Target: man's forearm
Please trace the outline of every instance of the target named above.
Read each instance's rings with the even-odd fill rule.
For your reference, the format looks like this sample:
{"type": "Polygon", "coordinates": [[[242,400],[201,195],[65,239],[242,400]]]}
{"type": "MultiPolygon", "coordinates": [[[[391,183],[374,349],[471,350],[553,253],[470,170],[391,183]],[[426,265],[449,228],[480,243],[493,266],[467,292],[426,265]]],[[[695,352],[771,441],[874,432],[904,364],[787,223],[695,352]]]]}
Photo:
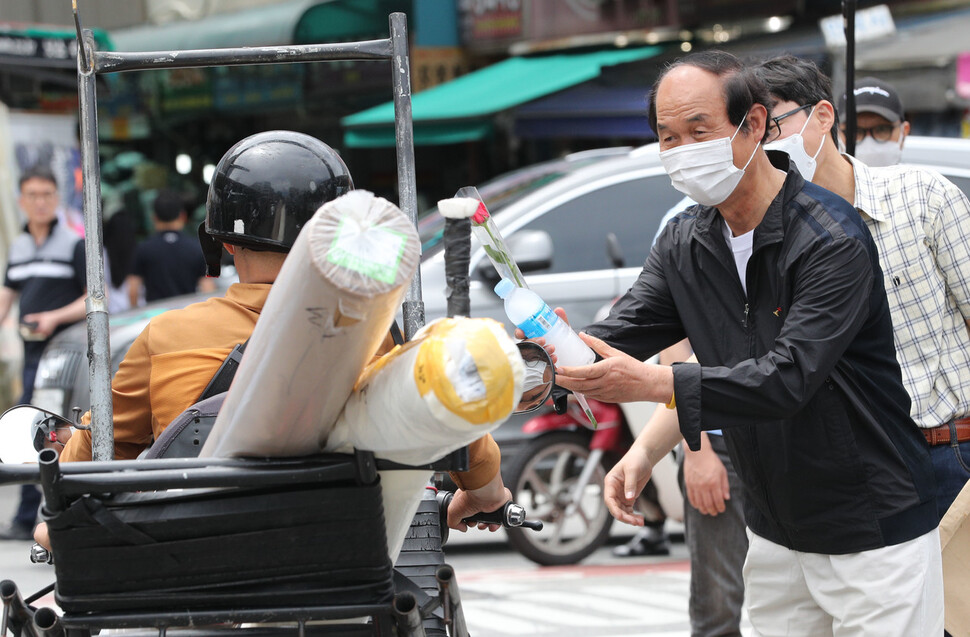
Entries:
{"type": "Polygon", "coordinates": [[[688,448],[686,444],[682,446],[685,456],[699,456],[713,452],[707,432],[703,431],[700,433],[701,445],[700,449],[696,452],[688,448]]]}
{"type": "Polygon", "coordinates": [[[138,307],[142,283],[142,279],[136,275],[129,275],[126,280],[126,288],[130,304],[132,308],[138,307]]]}
{"type": "Polygon", "coordinates": [[[682,362],[688,360],[692,353],[692,349],[687,338],[661,351],[658,356],[660,365],[671,365],[676,362],[682,362]]]}
{"type": "Polygon", "coordinates": [[[61,325],[74,323],[84,319],[86,315],[86,302],[87,294],[84,294],[73,302],[50,312],[56,317],[57,322],[61,325]]]}
{"type": "MultiPolygon", "coordinates": [[[[659,461],[683,440],[679,424],[678,413],[675,409],[670,409],[662,404],[658,404],[653,414],[634,444],[641,446],[653,466],[659,461]]],[[[689,345],[686,339],[664,351],[666,355],[672,358],[672,362],[678,360],[684,360],[696,363],[697,359],[690,351],[689,345]]],[[[662,365],[657,367],[665,368],[669,373],[672,393],[673,374],[670,368],[662,365]]]]}
{"type": "Polygon", "coordinates": [[[676,410],[669,409],[659,403],[653,414],[645,427],[638,436],[633,445],[646,455],[650,463],[653,467],[668,454],[682,439],[676,410]]]}
{"type": "Polygon", "coordinates": [[[16,297],[17,293],[10,288],[3,286],[0,290],[0,323],[2,323],[6,318],[12,306],[13,302],[16,297]]]}

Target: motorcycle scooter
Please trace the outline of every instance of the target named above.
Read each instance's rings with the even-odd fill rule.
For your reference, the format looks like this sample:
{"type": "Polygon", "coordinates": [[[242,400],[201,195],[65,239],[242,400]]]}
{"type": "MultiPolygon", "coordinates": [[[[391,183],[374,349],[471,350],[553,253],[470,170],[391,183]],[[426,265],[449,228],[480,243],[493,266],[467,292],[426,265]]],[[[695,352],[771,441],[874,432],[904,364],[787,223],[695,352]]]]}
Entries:
{"type": "MultiPolygon", "coordinates": [[[[634,437],[633,423],[637,423],[636,432],[640,431],[652,413],[655,403],[610,404],[586,398],[599,424],[595,431],[587,428],[588,420],[577,402],[570,399],[565,413],[559,414],[551,409],[527,421],[522,428],[522,432],[535,437],[516,455],[504,481],[513,494],[513,500],[526,508],[532,517],[545,525],[541,531],[507,528],[509,543],[525,557],[541,565],[566,565],[580,562],[606,543],[610,535],[613,519],[603,499],[603,485],[606,474],[630,447],[634,437]]],[[[638,499],[637,510],[643,514],[647,522],[683,521],[683,501],[677,478],[677,462],[672,453],[656,465],[650,480],[638,499]]]]}

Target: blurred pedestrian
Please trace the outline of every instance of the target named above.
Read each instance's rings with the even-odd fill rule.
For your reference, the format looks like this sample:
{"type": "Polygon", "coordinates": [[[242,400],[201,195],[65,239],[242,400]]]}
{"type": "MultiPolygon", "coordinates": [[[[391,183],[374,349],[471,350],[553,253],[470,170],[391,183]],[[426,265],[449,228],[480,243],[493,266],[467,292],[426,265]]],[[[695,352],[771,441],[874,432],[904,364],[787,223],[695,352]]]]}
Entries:
{"type": "Polygon", "coordinates": [[[128,293],[132,307],[137,306],[144,290],[144,300],[150,302],[198,291],[213,291],[215,283],[205,278],[205,260],[197,239],[190,237],[183,232],[187,219],[187,211],[180,195],[172,190],[161,190],[155,199],[153,210],[154,235],[140,244],[136,249],[131,273],[128,278],[128,293]]]}
{"type": "MultiPolygon", "coordinates": [[[[910,123],[905,120],[904,109],[900,98],[895,88],[889,83],[873,77],[865,77],[855,81],[854,94],[856,114],[856,144],[854,157],[871,167],[882,167],[900,164],[905,139],[910,131],[910,123]]],[[[838,112],[842,120],[840,134],[844,144],[847,122],[850,116],[847,110],[847,98],[843,92],[839,103],[838,112]]]]}
{"type": "Polygon", "coordinates": [[[135,226],[130,214],[123,207],[111,211],[105,210],[105,219],[103,233],[106,278],[108,286],[108,308],[111,315],[131,308],[127,284],[137,243],[135,226]]]}
{"type": "Polygon", "coordinates": [[[683,438],[691,449],[699,449],[701,431],[720,428],[745,491],[745,519],[750,543],[743,574],[748,615],[757,635],[859,635],[937,636],[943,632],[942,574],[932,466],[923,436],[909,416],[909,401],[895,356],[891,320],[875,244],[859,214],[844,199],[805,181],[784,155],[768,156],[761,147],[768,133],[770,99],[759,77],[730,54],[709,50],[680,59],[664,69],[650,93],[650,119],[661,143],[661,160],[676,187],[700,203],[669,222],[633,287],[615,304],[609,318],[588,327],[584,338],[602,358],[590,366],[560,368],[557,383],[601,401],[656,401],[677,409],[679,423],[646,427],[605,479],[605,498],[613,514],[624,523],[642,523],[632,508],[655,463],[683,438]],[[665,367],[640,361],[687,336],[699,362],[665,367]]]}
{"type": "MultiPolygon", "coordinates": [[[[894,329],[895,346],[905,386],[912,400],[910,414],[931,446],[930,453],[936,474],[938,512],[941,519],[970,476],[970,262],[970,202],[960,189],[933,170],[912,166],[871,167],[839,152],[834,141],[838,123],[831,101],[831,82],[812,62],[786,56],[764,62],[758,69],[772,96],[775,123],[770,130],[771,145],[788,152],[804,177],[854,203],[869,228],[876,243],[885,280],[894,329]],[[813,154],[818,158],[804,163],[813,154]]],[[[856,90],[867,108],[878,108],[886,114],[897,111],[899,103],[890,93],[856,90]]]]}
{"type": "MultiPolygon", "coordinates": [[[[24,341],[23,388],[19,403],[29,403],[32,398],[34,380],[40,359],[48,341],[55,333],[85,317],[85,268],[83,239],[57,221],[58,187],[54,174],[47,168],[35,167],[23,172],[19,182],[19,204],[27,219],[24,229],[11,246],[3,287],[0,291],[0,322],[6,319],[15,301],[19,299],[20,332],[24,341]]],[[[24,485],[16,514],[10,525],[0,531],[0,539],[30,539],[41,498],[40,493],[34,485],[24,485]]]]}

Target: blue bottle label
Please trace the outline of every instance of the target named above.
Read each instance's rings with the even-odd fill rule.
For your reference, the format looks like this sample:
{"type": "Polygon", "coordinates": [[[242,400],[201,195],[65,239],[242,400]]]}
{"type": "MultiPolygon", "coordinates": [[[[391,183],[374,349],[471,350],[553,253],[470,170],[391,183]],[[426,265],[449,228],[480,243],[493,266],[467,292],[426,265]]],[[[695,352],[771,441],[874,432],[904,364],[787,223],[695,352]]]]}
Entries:
{"type": "Polygon", "coordinates": [[[559,318],[548,305],[544,305],[542,309],[531,317],[521,322],[518,326],[524,333],[527,338],[536,338],[545,336],[552,328],[559,319],[559,318]]]}

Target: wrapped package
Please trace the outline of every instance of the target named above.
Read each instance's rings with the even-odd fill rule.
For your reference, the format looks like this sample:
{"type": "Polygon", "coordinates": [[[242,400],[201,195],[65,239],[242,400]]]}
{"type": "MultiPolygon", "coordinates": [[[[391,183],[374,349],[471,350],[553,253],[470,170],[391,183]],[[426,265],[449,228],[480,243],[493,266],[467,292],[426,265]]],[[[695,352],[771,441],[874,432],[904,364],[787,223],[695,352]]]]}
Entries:
{"type": "Polygon", "coordinates": [[[398,207],[366,191],[356,190],[322,206],[301,231],[271,289],[224,404],[200,455],[205,456],[300,456],[318,452],[363,370],[386,336],[420,259],[420,242],[412,223],[398,207]]]}
{"type": "Polygon", "coordinates": [[[325,449],[331,451],[369,450],[379,457],[411,465],[423,464],[436,460],[484,435],[505,421],[520,401],[526,369],[517,348],[500,323],[489,318],[461,318],[437,320],[421,329],[410,342],[394,350],[369,367],[362,376],[328,438],[325,449]]]}
{"type": "MultiPolygon", "coordinates": [[[[526,369],[517,348],[500,323],[490,319],[455,318],[437,321],[420,330],[410,342],[394,350],[367,368],[333,428],[325,446],[325,451],[348,452],[357,449],[373,451],[378,457],[410,465],[422,465],[436,460],[486,434],[506,420],[520,400],[526,369]]],[[[380,471],[389,554],[396,558],[431,475],[428,471],[380,471]]]]}
{"type": "Polygon", "coordinates": [[[432,483],[433,472],[422,470],[394,470],[378,471],[381,482],[381,491],[389,558],[396,563],[406,536],[414,518],[425,491],[432,483]]]}
{"type": "Polygon", "coordinates": [[[942,552],[945,617],[945,630],[952,635],[970,635],[970,571],[966,568],[970,561],[970,481],[962,489],[943,517],[939,526],[942,552]]]}

